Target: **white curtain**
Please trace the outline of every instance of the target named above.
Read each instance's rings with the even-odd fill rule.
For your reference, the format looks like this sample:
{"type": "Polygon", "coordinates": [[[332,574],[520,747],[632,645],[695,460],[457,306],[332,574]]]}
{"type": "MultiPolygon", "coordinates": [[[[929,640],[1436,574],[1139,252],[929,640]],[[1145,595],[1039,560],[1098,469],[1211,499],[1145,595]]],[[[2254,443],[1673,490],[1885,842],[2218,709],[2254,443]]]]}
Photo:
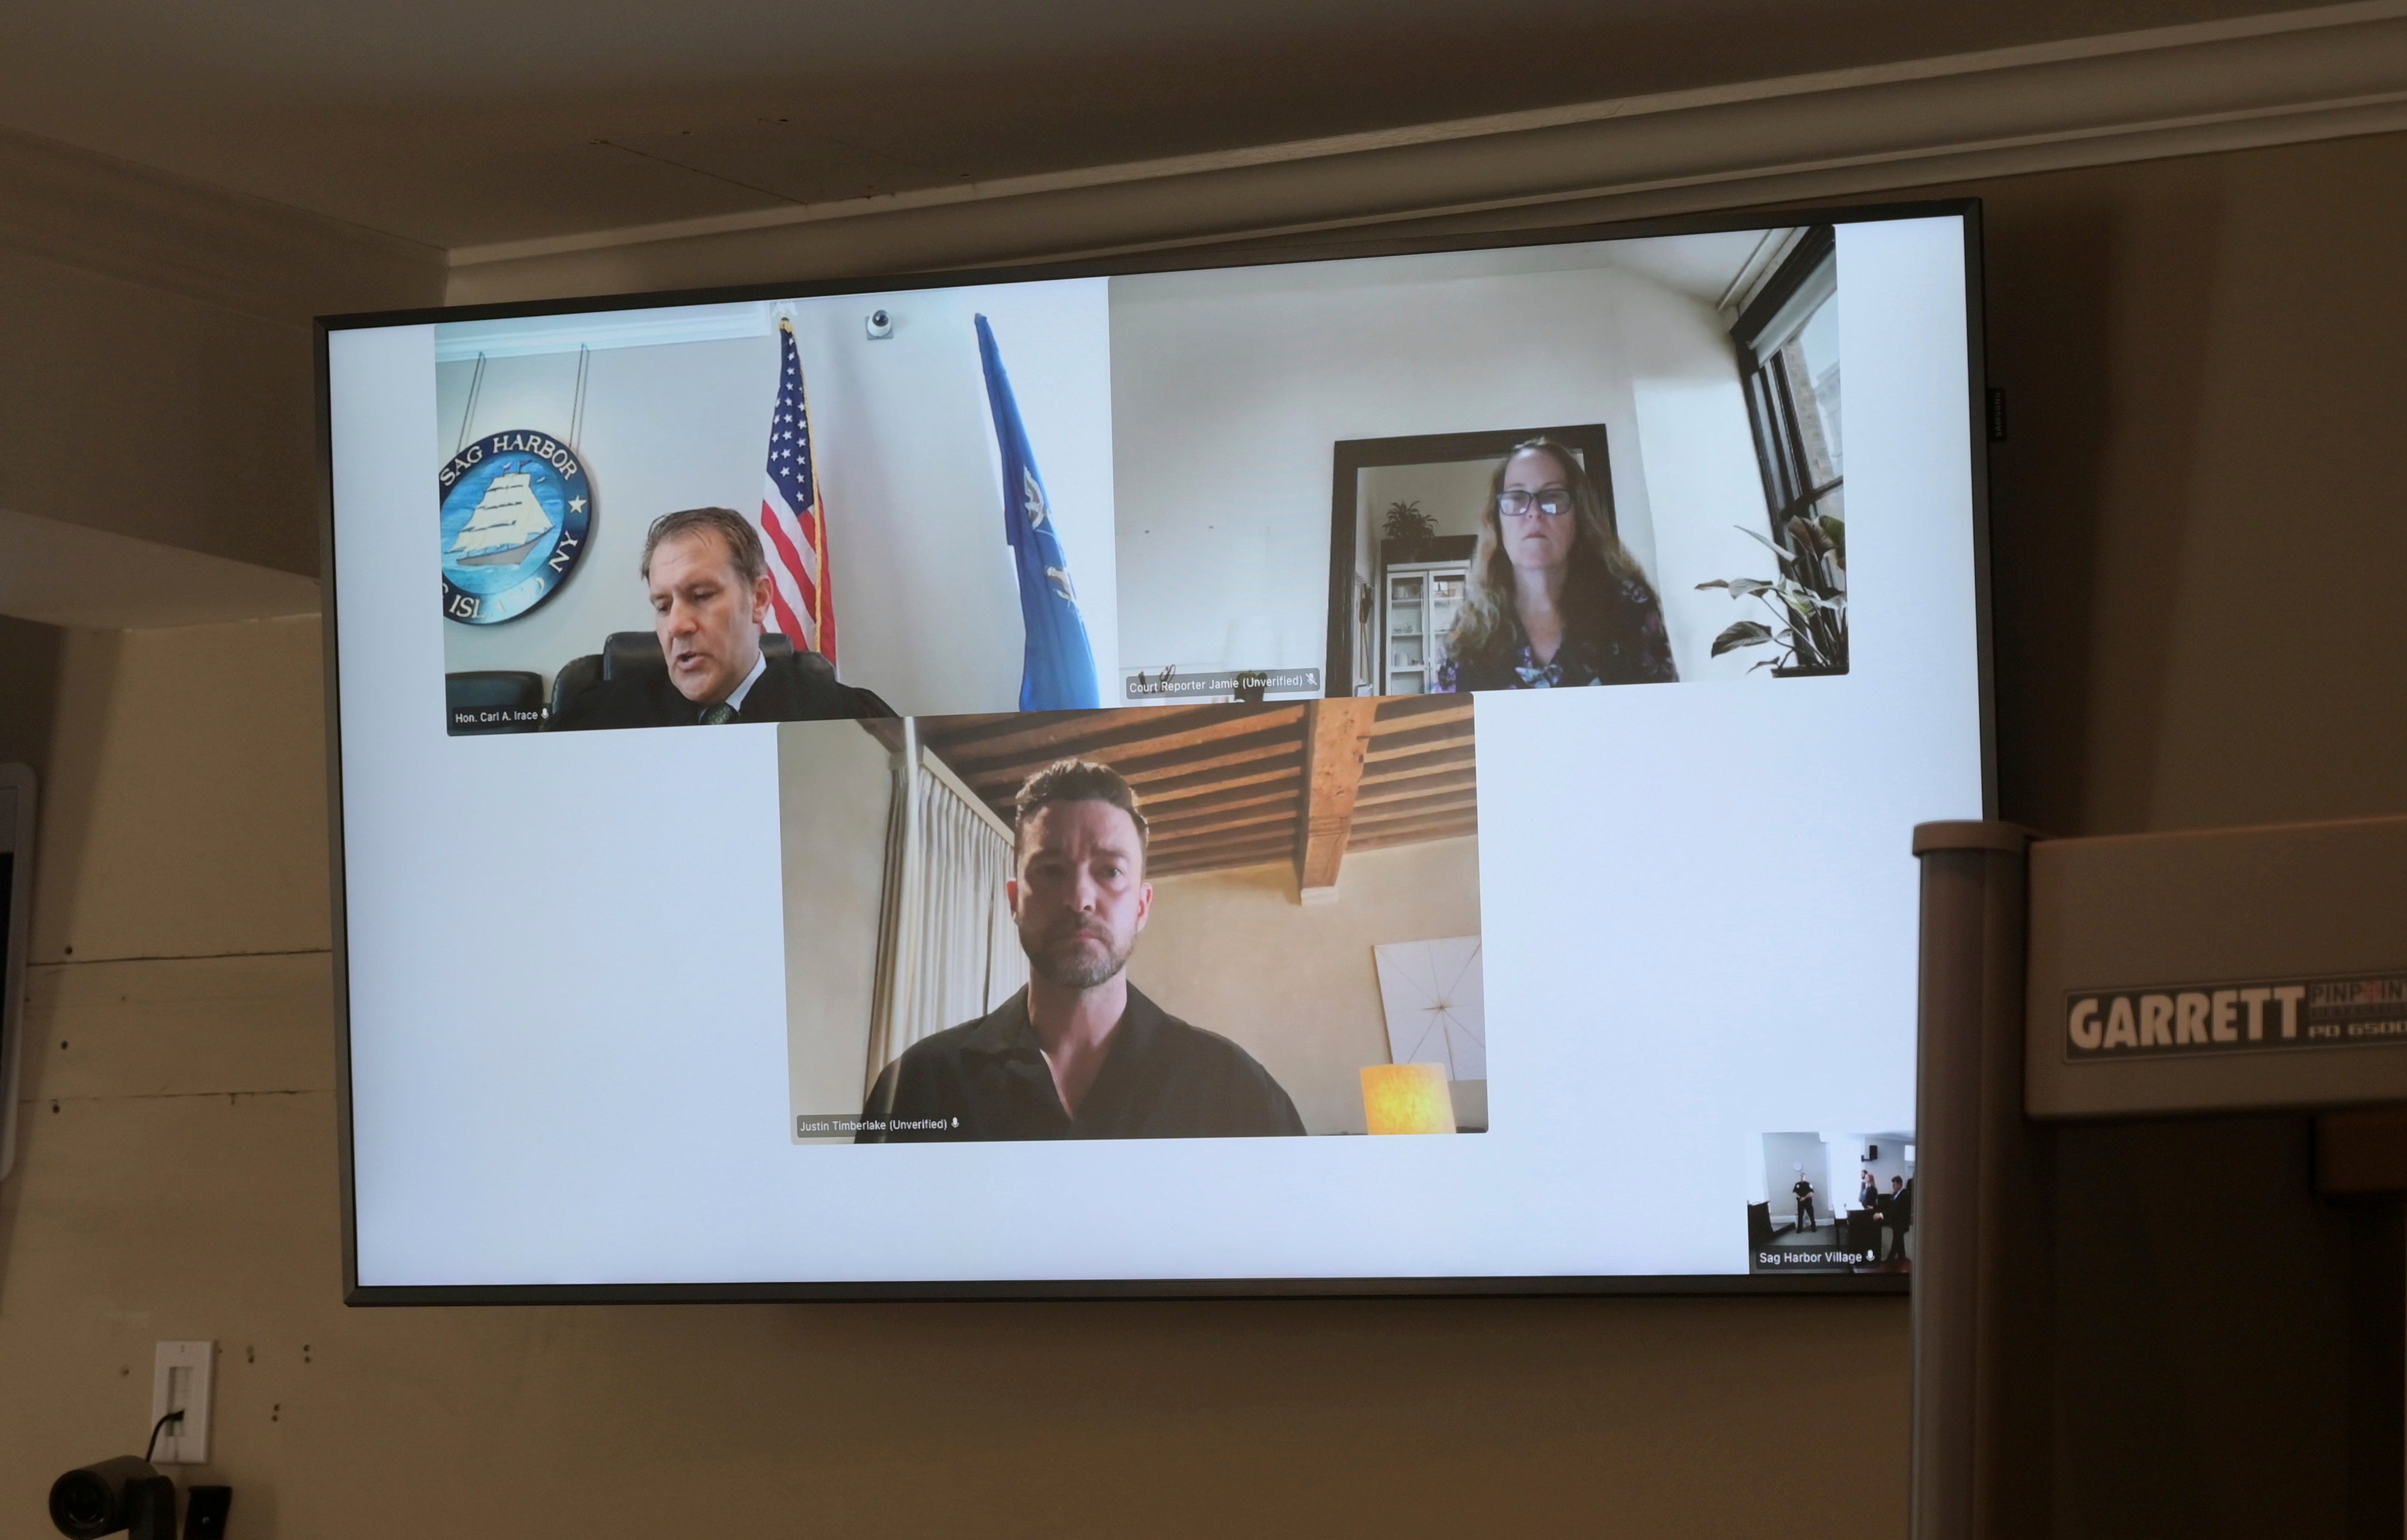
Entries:
{"type": "Polygon", "coordinates": [[[919,748],[914,723],[907,726],[903,761],[905,782],[895,804],[898,824],[890,836],[886,881],[886,934],[879,962],[877,1030],[874,1031],[864,1085],[873,1085],[885,1065],[914,1044],[940,1031],[984,1016],[1027,981],[1027,967],[1008,909],[1004,884],[1013,873],[1009,830],[939,763],[919,748]]]}

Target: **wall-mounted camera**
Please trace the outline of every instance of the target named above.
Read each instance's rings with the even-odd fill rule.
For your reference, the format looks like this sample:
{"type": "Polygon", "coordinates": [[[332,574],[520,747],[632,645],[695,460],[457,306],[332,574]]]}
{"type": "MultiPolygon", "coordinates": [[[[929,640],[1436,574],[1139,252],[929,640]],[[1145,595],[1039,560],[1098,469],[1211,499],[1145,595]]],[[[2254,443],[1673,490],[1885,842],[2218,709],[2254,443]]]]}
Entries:
{"type": "Polygon", "coordinates": [[[56,1479],[48,1499],[52,1524],[70,1540],[93,1540],[123,1531],[134,1540],[174,1540],[177,1496],[175,1483],[140,1457],[122,1456],[68,1472],[56,1479]]]}
{"type": "MultiPolygon", "coordinates": [[[[49,1495],[49,1509],[54,1527],[69,1540],[94,1540],[124,1531],[132,1540],[175,1540],[178,1495],[174,1481],[161,1474],[147,1457],[122,1456],[70,1471],[56,1479],[49,1495]]],[[[231,1487],[212,1485],[192,1487],[185,1500],[184,1540],[222,1540],[231,1504],[231,1487]]],[[[159,1432],[182,1416],[163,1417],[153,1433],[154,1450],[159,1432]]]]}
{"type": "Polygon", "coordinates": [[[866,336],[873,340],[890,338],[893,331],[893,318],[888,310],[881,308],[873,311],[864,318],[866,336]]]}

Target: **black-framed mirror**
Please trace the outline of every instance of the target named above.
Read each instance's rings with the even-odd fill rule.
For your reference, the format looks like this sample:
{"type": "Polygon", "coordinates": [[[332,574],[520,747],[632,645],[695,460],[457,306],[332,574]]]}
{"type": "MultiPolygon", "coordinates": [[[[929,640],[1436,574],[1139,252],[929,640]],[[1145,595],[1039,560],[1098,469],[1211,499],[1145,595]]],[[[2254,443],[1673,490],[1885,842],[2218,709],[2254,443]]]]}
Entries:
{"type": "MultiPolygon", "coordinates": [[[[1329,633],[1323,688],[1329,696],[1389,692],[1377,643],[1384,640],[1380,619],[1389,567],[1467,564],[1475,542],[1478,520],[1495,467],[1516,446],[1542,436],[1565,446],[1578,456],[1599,492],[1608,528],[1617,535],[1607,430],[1602,422],[1335,441],[1333,448],[1329,633]]],[[[1424,689],[1434,660],[1425,656],[1417,669],[1403,670],[1403,680],[1424,689]]]]}

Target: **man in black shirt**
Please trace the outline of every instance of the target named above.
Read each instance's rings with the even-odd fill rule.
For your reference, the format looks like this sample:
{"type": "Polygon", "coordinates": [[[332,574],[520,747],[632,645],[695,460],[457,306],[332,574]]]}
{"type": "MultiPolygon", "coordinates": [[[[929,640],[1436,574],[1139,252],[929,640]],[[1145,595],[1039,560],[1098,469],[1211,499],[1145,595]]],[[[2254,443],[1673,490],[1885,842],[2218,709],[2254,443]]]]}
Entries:
{"type": "Polygon", "coordinates": [[[662,666],[636,669],[586,690],[545,725],[547,732],[890,717],[895,713],[870,691],[840,684],[828,662],[814,652],[770,658],[759,645],[776,590],[758,531],[734,510],[712,507],[683,510],[662,516],[648,529],[640,570],[652,606],[662,666]]]}
{"type": "Polygon", "coordinates": [[[1891,1244],[1884,1256],[1883,1261],[1903,1261],[1906,1257],[1907,1236],[1913,1223],[1913,1186],[1902,1177],[1891,1176],[1891,1192],[1882,1201],[1881,1211],[1892,1233],[1891,1244]]]}
{"type": "Polygon", "coordinates": [[[1290,1099],[1263,1067],[1236,1044],[1168,1015],[1128,982],[1124,970],[1151,909],[1152,889],[1144,879],[1147,822],[1128,782],[1105,764],[1062,760],[1033,775],[1018,794],[1015,811],[1015,876],[1005,888],[1032,975],[1029,985],[986,1017],[937,1034],[910,1048],[879,1076],[863,1114],[884,1126],[859,1134],[859,1141],[1248,1136],[1304,1134],[1290,1099]]]}

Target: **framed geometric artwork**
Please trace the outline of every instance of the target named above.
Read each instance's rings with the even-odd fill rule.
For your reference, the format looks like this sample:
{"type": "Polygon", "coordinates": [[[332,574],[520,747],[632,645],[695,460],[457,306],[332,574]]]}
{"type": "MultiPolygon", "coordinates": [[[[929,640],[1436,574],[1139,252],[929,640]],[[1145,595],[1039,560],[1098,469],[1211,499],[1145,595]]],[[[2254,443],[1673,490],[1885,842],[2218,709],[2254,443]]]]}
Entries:
{"type": "Polygon", "coordinates": [[[1450,1080],[1486,1080],[1485,1027],[1480,937],[1465,937],[1374,946],[1374,952],[1393,1063],[1425,1062],[1444,1065],[1450,1080]]]}

